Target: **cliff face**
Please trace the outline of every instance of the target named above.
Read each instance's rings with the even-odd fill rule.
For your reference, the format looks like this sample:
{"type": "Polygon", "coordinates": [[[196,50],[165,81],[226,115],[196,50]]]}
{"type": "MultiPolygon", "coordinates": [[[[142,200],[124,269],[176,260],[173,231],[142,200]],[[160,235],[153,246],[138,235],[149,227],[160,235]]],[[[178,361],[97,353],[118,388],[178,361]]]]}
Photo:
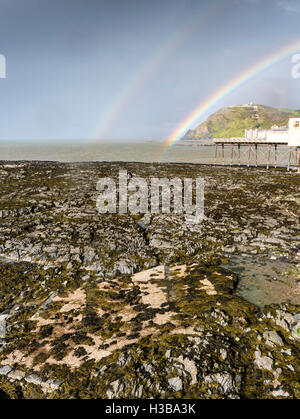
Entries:
{"type": "Polygon", "coordinates": [[[223,108],[213,114],[204,122],[194,129],[187,132],[183,138],[186,139],[208,139],[215,138],[238,137],[243,137],[245,129],[257,128],[264,129],[269,129],[274,125],[282,126],[287,124],[290,117],[300,117],[300,111],[296,111],[287,109],[278,109],[261,105],[255,105],[253,106],[238,106],[223,108]]]}

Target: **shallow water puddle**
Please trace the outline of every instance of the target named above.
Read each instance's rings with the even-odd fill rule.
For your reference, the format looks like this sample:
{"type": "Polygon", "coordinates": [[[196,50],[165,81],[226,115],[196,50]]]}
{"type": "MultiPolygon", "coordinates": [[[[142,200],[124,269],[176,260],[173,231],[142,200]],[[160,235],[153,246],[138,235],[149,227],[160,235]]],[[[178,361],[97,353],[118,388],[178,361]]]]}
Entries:
{"type": "Polygon", "coordinates": [[[221,266],[237,274],[239,278],[239,282],[235,292],[238,295],[248,301],[260,307],[275,303],[285,303],[300,304],[300,270],[293,264],[279,260],[273,260],[256,256],[233,256],[230,260],[228,264],[221,266]]]}

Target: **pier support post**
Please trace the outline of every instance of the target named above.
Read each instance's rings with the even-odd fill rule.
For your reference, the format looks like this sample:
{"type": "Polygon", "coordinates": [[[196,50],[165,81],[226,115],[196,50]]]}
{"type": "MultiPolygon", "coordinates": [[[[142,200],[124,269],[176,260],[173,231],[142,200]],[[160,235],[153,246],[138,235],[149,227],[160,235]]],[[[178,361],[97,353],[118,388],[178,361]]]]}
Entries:
{"type": "Polygon", "coordinates": [[[249,144],[248,157],[248,167],[250,166],[251,162],[251,156],[253,152],[252,144],[249,144]]]}
{"type": "Polygon", "coordinates": [[[251,150],[251,146],[249,143],[248,150],[248,168],[250,165],[250,156],[251,150]]]}
{"type": "Polygon", "coordinates": [[[271,144],[268,144],[268,156],[267,165],[267,169],[269,169],[270,163],[270,158],[271,148],[271,144]]]}
{"type": "Polygon", "coordinates": [[[224,143],[222,143],[222,161],[223,167],[225,164],[225,158],[224,147],[224,143]]]}
{"type": "Polygon", "coordinates": [[[240,152],[240,144],[238,144],[238,161],[239,167],[241,165],[240,152]]]}
{"type": "Polygon", "coordinates": [[[274,156],[275,164],[275,168],[277,168],[277,144],[274,144],[274,149],[275,147],[274,151],[275,157],[274,156]]]}
{"type": "Polygon", "coordinates": [[[218,148],[218,143],[216,143],[215,148],[215,164],[217,164],[217,160],[218,148]]]}
{"type": "Polygon", "coordinates": [[[256,164],[256,168],[258,165],[258,146],[259,145],[255,144],[255,154],[256,164]]]}
{"type": "Polygon", "coordinates": [[[292,151],[292,147],[289,147],[289,155],[288,162],[288,166],[287,170],[290,171],[290,166],[292,151]]]}

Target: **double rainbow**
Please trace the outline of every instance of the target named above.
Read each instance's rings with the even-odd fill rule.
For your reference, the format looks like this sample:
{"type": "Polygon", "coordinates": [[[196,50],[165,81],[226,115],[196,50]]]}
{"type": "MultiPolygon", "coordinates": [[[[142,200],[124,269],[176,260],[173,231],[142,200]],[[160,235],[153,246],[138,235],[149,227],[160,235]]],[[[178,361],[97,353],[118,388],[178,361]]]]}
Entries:
{"type": "Polygon", "coordinates": [[[257,63],[246,70],[215,92],[202,103],[183,121],[179,124],[175,130],[166,140],[163,144],[162,150],[162,154],[172,145],[177,141],[180,140],[187,130],[193,127],[204,113],[205,113],[222,99],[226,96],[257,75],[280,61],[281,61],[300,48],[300,40],[297,41],[285,46],[257,63]]]}
{"type": "Polygon", "coordinates": [[[209,24],[213,17],[227,6],[228,0],[221,0],[208,3],[208,7],[199,14],[186,22],[179,28],[178,28],[152,53],[132,75],[127,81],[116,97],[115,96],[102,115],[96,134],[92,136],[92,141],[97,141],[105,137],[117,119],[131,99],[146,82],[149,77],[155,72],[160,63],[166,60],[169,54],[173,51],[196,29],[203,28],[209,24]]]}

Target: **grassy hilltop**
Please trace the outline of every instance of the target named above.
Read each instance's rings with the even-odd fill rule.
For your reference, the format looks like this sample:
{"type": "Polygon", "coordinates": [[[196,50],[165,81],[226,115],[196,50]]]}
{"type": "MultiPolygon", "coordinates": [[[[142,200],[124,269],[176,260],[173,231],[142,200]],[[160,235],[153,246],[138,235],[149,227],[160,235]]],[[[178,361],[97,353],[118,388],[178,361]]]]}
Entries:
{"type": "Polygon", "coordinates": [[[186,139],[202,139],[215,138],[238,137],[243,137],[245,129],[255,128],[268,129],[275,125],[282,126],[287,125],[289,117],[300,117],[300,110],[278,109],[267,106],[260,105],[252,106],[235,106],[221,109],[213,114],[204,122],[194,129],[187,132],[183,138],[186,139]]]}

